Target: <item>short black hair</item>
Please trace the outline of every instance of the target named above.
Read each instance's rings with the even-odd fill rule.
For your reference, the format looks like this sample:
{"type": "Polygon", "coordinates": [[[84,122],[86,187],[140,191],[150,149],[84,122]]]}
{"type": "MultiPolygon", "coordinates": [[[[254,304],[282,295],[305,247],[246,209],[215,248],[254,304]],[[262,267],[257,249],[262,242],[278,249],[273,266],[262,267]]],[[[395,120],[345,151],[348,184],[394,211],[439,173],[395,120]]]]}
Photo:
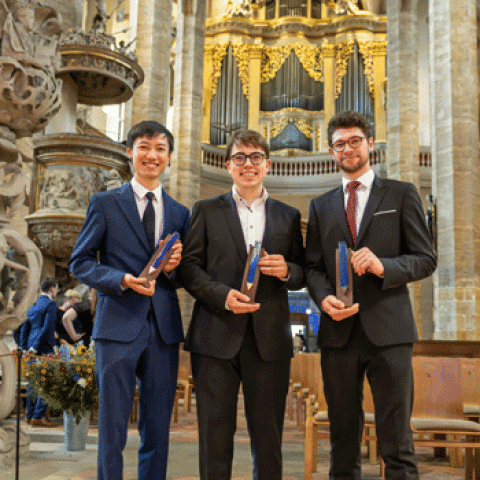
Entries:
{"type": "Polygon", "coordinates": [[[231,155],[231,151],[235,145],[240,144],[245,146],[261,148],[265,153],[268,159],[270,153],[270,149],[268,144],[264,137],[259,133],[252,130],[241,129],[234,131],[230,136],[226,148],[226,156],[227,162],[231,155]]]}
{"type": "Polygon", "coordinates": [[[337,114],[330,119],[327,130],[328,140],[329,147],[332,147],[332,138],[335,131],[342,128],[350,128],[357,127],[361,129],[368,141],[372,136],[372,128],[371,124],[366,117],[359,113],[354,111],[344,111],[337,114]]]}
{"type": "Polygon", "coordinates": [[[169,153],[172,153],[174,149],[174,139],[172,133],[166,127],[155,121],[148,120],[140,122],[132,127],[127,134],[126,145],[128,148],[132,149],[134,143],[137,138],[143,137],[152,138],[158,135],[164,134],[167,138],[169,145],[169,153]]]}
{"type": "Polygon", "coordinates": [[[41,282],[40,288],[42,292],[47,292],[53,287],[59,286],[58,285],[58,283],[54,278],[48,277],[41,282]]]}

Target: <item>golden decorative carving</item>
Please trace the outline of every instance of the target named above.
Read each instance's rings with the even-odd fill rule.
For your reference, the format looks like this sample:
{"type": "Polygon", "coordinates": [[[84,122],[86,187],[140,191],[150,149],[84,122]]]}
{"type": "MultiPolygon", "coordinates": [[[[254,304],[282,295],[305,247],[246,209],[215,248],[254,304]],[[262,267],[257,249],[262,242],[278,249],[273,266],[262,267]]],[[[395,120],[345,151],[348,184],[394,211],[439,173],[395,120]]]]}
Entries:
{"type": "Polygon", "coordinates": [[[290,54],[293,49],[300,62],[311,78],[317,81],[323,81],[322,60],[321,61],[322,52],[320,47],[302,44],[290,44],[281,46],[264,48],[264,55],[262,61],[262,83],[266,83],[275,77],[278,71],[290,54]]]}
{"type": "Polygon", "coordinates": [[[335,98],[338,98],[341,92],[342,88],[342,84],[343,78],[347,72],[347,65],[349,56],[353,52],[354,44],[354,40],[349,40],[335,45],[335,82],[336,86],[335,91],[336,91],[335,98]]]}
{"type": "Polygon", "coordinates": [[[312,127],[311,122],[305,119],[301,118],[289,118],[285,117],[283,118],[277,119],[272,122],[270,131],[271,133],[271,139],[277,136],[286,128],[289,123],[293,123],[307,138],[312,138],[312,127]]]}
{"type": "Polygon", "coordinates": [[[233,54],[236,58],[239,75],[242,83],[243,91],[244,95],[248,98],[249,94],[249,68],[250,52],[251,46],[247,44],[232,44],[233,50],[233,54]]]}
{"type": "Polygon", "coordinates": [[[369,90],[373,97],[375,96],[375,79],[374,62],[372,50],[372,42],[368,41],[358,41],[359,51],[363,57],[364,65],[364,72],[368,80],[369,90]]]}
{"type": "Polygon", "coordinates": [[[290,53],[293,45],[283,45],[285,46],[269,47],[264,47],[264,54],[262,58],[262,67],[261,82],[266,83],[275,77],[278,71],[281,67],[290,53]]]}
{"type": "Polygon", "coordinates": [[[211,98],[213,98],[215,94],[218,83],[218,80],[221,74],[222,61],[227,52],[228,43],[225,44],[215,45],[213,51],[213,62],[211,86],[211,98]]]}

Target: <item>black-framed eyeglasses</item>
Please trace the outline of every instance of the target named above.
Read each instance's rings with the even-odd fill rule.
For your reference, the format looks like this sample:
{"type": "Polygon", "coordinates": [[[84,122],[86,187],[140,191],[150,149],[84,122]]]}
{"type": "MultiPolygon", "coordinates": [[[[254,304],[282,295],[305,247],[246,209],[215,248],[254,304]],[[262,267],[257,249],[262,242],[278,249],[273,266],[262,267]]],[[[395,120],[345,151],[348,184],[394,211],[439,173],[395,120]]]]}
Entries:
{"type": "Polygon", "coordinates": [[[359,148],[362,144],[363,140],[367,137],[359,136],[356,136],[352,137],[346,141],[339,141],[332,145],[333,150],[337,152],[341,152],[344,151],[347,144],[353,149],[359,148]]]}
{"type": "Polygon", "coordinates": [[[259,152],[254,152],[250,154],[236,153],[230,156],[230,160],[236,165],[241,166],[245,165],[247,159],[250,159],[251,164],[257,166],[261,164],[266,157],[266,155],[259,152]]]}

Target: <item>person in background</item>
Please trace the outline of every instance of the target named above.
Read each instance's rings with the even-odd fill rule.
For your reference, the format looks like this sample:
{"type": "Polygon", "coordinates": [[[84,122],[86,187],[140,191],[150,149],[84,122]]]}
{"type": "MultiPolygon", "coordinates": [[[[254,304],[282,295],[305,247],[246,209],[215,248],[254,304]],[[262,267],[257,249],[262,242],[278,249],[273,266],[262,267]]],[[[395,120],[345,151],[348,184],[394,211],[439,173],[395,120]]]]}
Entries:
{"type": "MultiPolygon", "coordinates": [[[[29,308],[27,312],[27,319],[22,326],[20,344],[24,346],[27,352],[39,355],[52,354],[57,343],[55,336],[55,330],[57,315],[57,306],[54,300],[58,292],[58,282],[52,278],[46,278],[41,283],[41,291],[40,295],[37,299],[29,308]]],[[[27,408],[25,421],[35,427],[53,427],[58,425],[46,417],[46,413],[47,407],[40,395],[36,398],[30,394],[30,389],[27,387],[27,399],[26,404],[27,408]]]]}
{"type": "Polygon", "coordinates": [[[88,294],[88,300],[73,304],[65,313],[62,319],[62,323],[66,331],[74,343],[83,340],[85,346],[88,348],[90,344],[92,334],[97,298],[97,292],[95,288],[90,288],[88,294]]]}
{"type": "Polygon", "coordinates": [[[59,345],[65,344],[72,346],[75,342],[66,330],[63,324],[62,319],[66,311],[70,309],[73,305],[81,301],[81,296],[78,291],[73,289],[70,289],[65,292],[63,304],[57,309],[56,334],[57,341],[59,345]]]}

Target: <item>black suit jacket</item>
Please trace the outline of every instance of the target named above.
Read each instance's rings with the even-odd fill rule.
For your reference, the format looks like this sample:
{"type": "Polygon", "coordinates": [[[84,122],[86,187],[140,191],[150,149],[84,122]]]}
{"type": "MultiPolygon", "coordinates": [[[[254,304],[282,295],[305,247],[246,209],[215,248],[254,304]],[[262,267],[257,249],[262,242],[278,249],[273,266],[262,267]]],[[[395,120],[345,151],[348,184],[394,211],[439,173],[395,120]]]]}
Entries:
{"type": "MultiPolygon", "coordinates": [[[[336,274],[335,251],[339,241],[346,241],[348,246],[357,250],[367,246],[382,262],[385,270],[383,279],[369,273],[362,276],[353,274],[354,292],[354,301],[359,303],[359,318],[370,341],[378,346],[411,343],[417,340],[417,333],[407,287],[408,282],[419,280],[430,275],[436,267],[436,260],[426,226],[421,202],[415,187],[409,183],[375,177],[358,234],[356,245],[352,246],[345,213],[343,188],[339,187],[311,201],[307,233],[307,265],[306,269],[307,285],[311,296],[319,308],[323,299],[336,291],[336,274]]],[[[317,344],[322,347],[342,347],[349,339],[353,324],[354,316],[337,323],[322,311],[317,344]]]]}
{"type": "MultiPolygon", "coordinates": [[[[195,353],[226,359],[233,358],[238,352],[242,343],[248,316],[244,314],[235,314],[225,308],[226,299],[231,287],[240,290],[247,258],[247,252],[240,221],[231,192],[224,195],[199,202],[194,206],[189,229],[184,242],[182,262],[180,267],[185,288],[196,300],[184,348],[195,353]]],[[[255,301],[261,304],[260,309],[253,313],[253,326],[260,355],[266,362],[293,355],[292,341],[287,289],[301,289],[304,285],[304,252],[299,211],[278,201],[268,198],[266,202],[266,223],[262,247],[270,254],[282,254],[289,265],[290,277],[286,282],[274,277],[260,275],[255,301]]]]}

